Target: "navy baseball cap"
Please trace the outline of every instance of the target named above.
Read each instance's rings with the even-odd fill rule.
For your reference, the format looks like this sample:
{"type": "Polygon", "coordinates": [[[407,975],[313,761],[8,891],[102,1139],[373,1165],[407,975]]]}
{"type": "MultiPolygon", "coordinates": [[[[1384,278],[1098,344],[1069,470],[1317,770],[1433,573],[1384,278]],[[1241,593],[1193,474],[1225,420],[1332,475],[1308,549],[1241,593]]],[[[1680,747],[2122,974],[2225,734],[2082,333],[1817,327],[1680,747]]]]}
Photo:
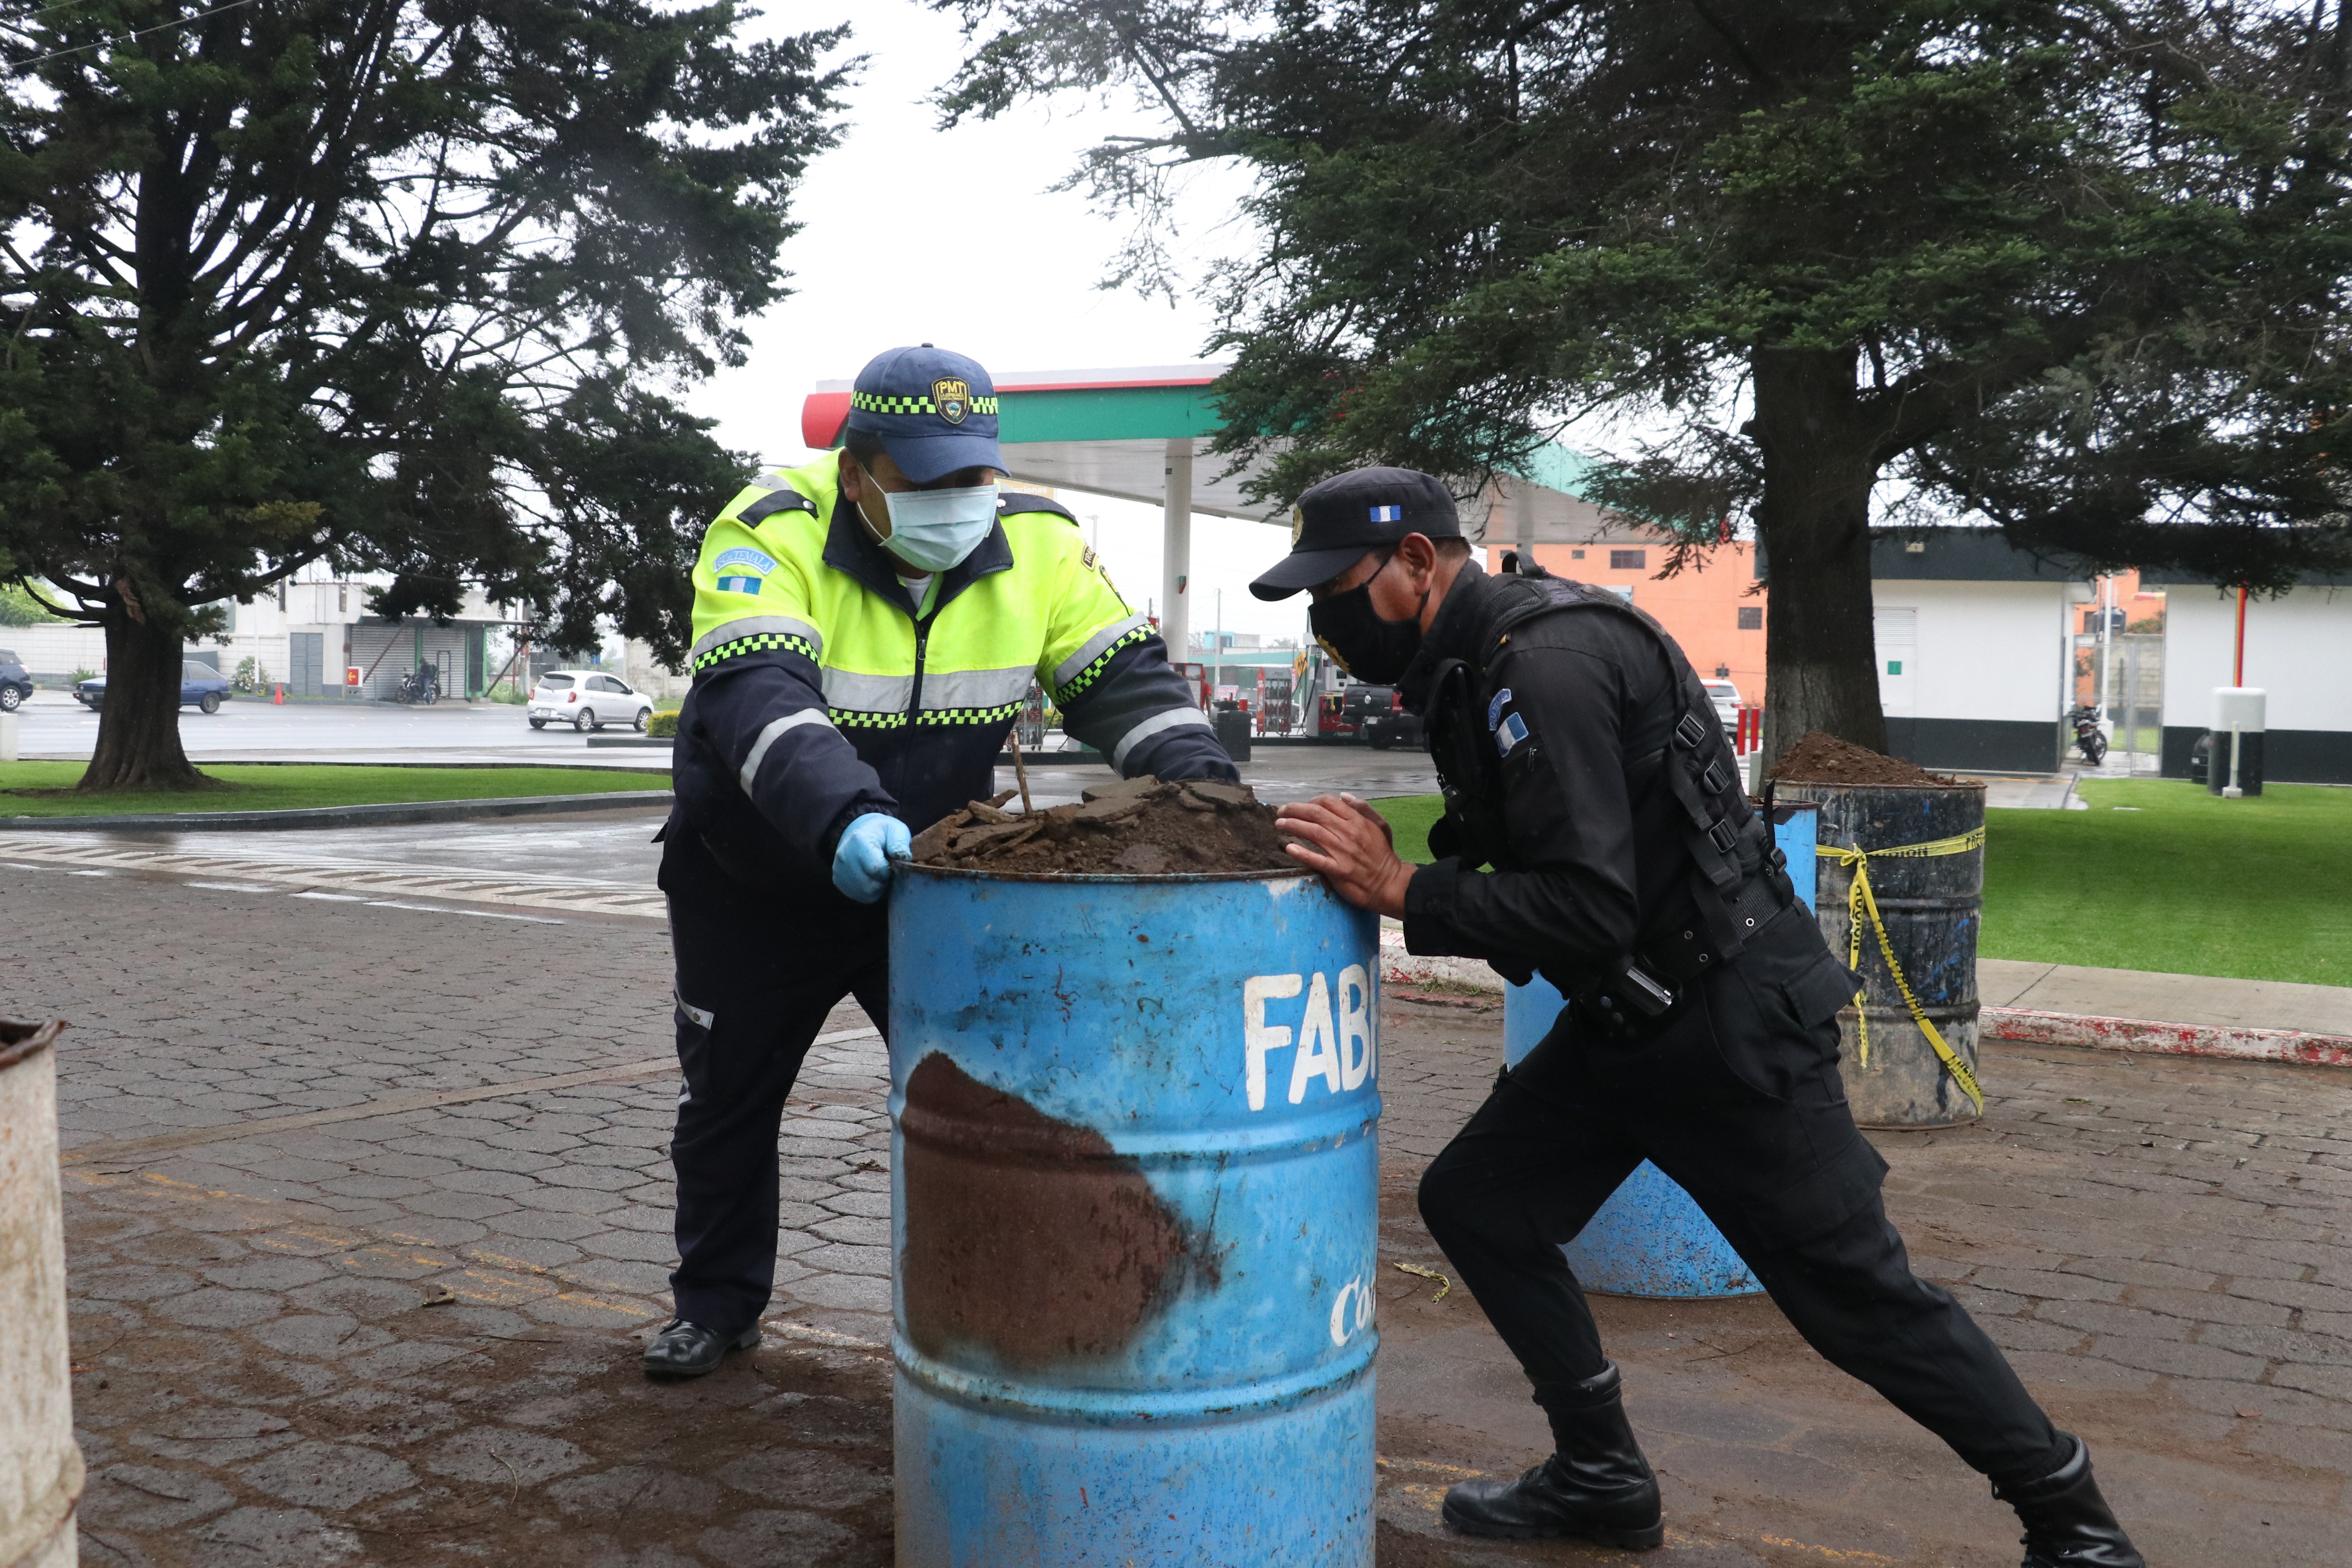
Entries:
{"type": "Polygon", "coordinates": [[[975,360],[928,344],[890,349],[872,359],[856,378],[846,428],[877,434],[890,458],[913,483],[927,484],[961,468],[981,466],[1006,471],[998,443],[998,399],[989,374],[975,360]]]}
{"type": "Polygon", "coordinates": [[[1276,601],[1333,579],[1374,549],[1393,545],[1413,532],[1434,540],[1462,536],[1454,498],[1444,483],[1428,474],[1400,468],[1369,467],[1327,478],[1299,496],[1293,509],[1292,552],[1251,584],[1251,592],[1261,600],[1276,601]]]}

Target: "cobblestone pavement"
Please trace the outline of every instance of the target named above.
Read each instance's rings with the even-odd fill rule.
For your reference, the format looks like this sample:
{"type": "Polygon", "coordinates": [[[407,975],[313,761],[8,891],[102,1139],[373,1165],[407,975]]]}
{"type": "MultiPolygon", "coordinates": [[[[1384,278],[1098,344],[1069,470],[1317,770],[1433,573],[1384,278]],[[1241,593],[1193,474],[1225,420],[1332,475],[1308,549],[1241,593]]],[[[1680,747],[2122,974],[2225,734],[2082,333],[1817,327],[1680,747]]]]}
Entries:
{"type": "MultiPolygon", "coordinates": [[[[0,1014],[69,1018],[60,1059],[78,1411],[92,1476],[83,1511],[86,1562],[167,1564],[520,1562],[660,1567],[888,1562],[887,1148],[881,1047],[854,1007],[835,1013],[789,1112],[782,1145],[784,1254],[766,1346],[695,1384],[652,1386],[635,1372],[635,1347],[666,1313],[671,1077],[660,928],[646,920],[572,912],[559,926],[500,925],[446,910],[208,888],[131,868],[96,879],[53,863],[0,873],[14,967],[0,1014]]],[[[2352,1563],[2352,1074],[1999,1047],[1987,1056],[1990,1114],[1975,1129],[1877,1136],[1895,1167],[1889,1199],[1922,1269],[1960,1289],[2063,1423],[2090,1436],[2109,1491],[2159,1563],[2352,1563]]],[[[1675,1562],[2013,1564],[2013,1524],[1954,1459],[1804,1349],[1767,1301],[1686,1304],[1601,1300],[1603,1327],[1669,1494],[1675,1562]]],[[[1433,1509],[1453,1479],[1532,1463],[1542,1441],[1539,1414],[1465,1293],[1391,1270],[1382,1304],[1382,1564],[1601,1561],[1570,1547],[1492,1547],[1440,1537],[1433,1509]]],[[[1501,1050],[1496,1012],[1391,1003],[1384,1019],[1386,1258],[1444,1271],[1410,1203],[1418,1172],[1484,1094],[1501,1050]]]]}

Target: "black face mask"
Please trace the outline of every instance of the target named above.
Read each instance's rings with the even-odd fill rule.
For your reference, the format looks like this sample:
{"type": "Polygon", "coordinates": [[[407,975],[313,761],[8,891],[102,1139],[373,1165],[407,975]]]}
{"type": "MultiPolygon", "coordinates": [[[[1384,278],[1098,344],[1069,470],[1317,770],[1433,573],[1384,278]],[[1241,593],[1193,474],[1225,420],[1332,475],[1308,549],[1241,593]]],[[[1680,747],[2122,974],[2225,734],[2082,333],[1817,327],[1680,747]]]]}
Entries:
{"type": "Polygon", "coordinates": [[[1419,612],[1402,620],[1389,620],[1376,614],[1370,602],[1370,577],[1356,587],[1318,600],[1310,607],[1310,626],[1318,641],[1349,676],[1360,681],[1379,685],[1392,684],[1400,679],[1421,647],[1423,635],[1419,612]]]}

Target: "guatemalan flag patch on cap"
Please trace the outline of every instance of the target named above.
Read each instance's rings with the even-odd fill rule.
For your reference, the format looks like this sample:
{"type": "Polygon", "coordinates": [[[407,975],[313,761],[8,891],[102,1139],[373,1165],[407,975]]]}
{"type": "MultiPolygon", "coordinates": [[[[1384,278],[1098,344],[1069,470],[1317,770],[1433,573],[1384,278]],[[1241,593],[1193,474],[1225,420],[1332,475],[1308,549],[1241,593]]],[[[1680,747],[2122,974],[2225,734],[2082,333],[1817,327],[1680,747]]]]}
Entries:
{"type": "Polygon", "coordinates": [[[1402,506],[1395,504],[1374,505],[1370,508],[1370,520],[1375,522],[1396,522],[1402,521],[1402,506]]]}

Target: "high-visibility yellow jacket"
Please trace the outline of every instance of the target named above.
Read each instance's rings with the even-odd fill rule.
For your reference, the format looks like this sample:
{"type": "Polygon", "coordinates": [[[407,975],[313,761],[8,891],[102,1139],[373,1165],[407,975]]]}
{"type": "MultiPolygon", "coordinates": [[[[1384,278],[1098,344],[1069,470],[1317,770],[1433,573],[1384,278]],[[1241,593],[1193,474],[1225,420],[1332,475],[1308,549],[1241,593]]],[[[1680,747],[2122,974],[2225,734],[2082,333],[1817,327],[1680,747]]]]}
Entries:
{"type": "Polygon", "coordinates": [[[1066,509],[1041,496],[1004,492],[992,531],[964,563],[934,577],[919,608],[898,578],[902,564],[869,535],[853,505],[839,501],[838,453],[799,468],[761,476],[730,501],[708,531],[695,574],[693,684],[681,713],[674,760],[678,826],[698,831],[723,865],[748,882],[828,880],[833,846],[851,819],[871,810],[898,815],[918,831],[970,799],[993,794],[993,763],[1034,681],[1061,710],[1068,732],[1098,750],[1126,776],[1236,778],[1189,683],[1170,668],[1158,632],[1121,599],[1066,509]]]}

